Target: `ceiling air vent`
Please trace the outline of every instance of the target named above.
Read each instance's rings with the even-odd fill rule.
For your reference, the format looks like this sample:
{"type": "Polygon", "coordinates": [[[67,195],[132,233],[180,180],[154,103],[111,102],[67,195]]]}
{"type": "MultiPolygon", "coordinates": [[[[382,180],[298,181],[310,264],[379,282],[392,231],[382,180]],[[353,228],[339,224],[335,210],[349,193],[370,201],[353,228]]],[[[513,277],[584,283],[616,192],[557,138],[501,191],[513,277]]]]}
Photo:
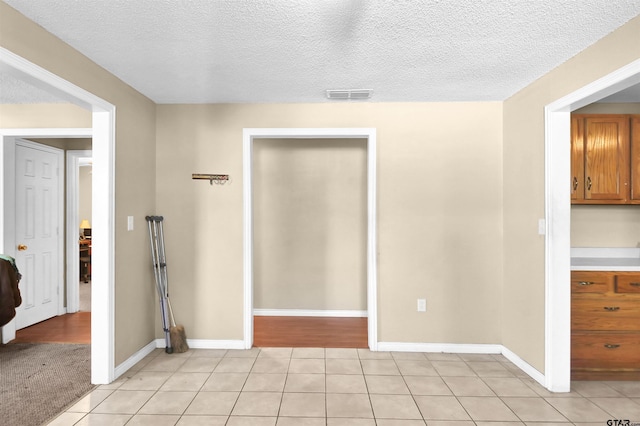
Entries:
{"type": "Polygon", "coordinates": [[[339,90],[335,90],[331,89],[326,91],[326,95],[328,99],[343,100],[361,100],[370,99],[374,90],[368,89],[357,89],[339,90]]]}

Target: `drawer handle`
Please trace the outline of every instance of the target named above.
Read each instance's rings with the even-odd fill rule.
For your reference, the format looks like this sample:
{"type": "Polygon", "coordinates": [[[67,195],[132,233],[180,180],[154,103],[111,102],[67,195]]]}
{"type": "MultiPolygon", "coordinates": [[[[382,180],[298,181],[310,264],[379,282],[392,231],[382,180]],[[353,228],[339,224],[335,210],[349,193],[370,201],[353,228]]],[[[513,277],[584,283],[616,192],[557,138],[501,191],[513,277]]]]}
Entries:
{"type": "Polygon", "coordinates": [[[632,282],[628,284],[631,286],[636,287],[640,287],[640,282],[632,282]]]}
{"type": "Polygon", "coordinates": [[[577,177],[573,177],[573,189],[574,191],[577,190],[578,186],[578,181],[577,177]]]}
{"type": "Polygon", "coordinates": [[[618,344],[604,344],[604,347],[608,349],[615,349],[620,347],[622,345],[618,344]]]}
{"type": "Polygon", "coordinates": [[[606,306],[605,305],[604,310],[612,312],[615,311],[617,311],[621,308],[616,306],[610,307],[606,306]]]}
{"type": "Polygon", "coordinates": [[[588,281],[580,281],[578,284],[581,286],[589,286],[595,284],[594,282],[588,281]]]}

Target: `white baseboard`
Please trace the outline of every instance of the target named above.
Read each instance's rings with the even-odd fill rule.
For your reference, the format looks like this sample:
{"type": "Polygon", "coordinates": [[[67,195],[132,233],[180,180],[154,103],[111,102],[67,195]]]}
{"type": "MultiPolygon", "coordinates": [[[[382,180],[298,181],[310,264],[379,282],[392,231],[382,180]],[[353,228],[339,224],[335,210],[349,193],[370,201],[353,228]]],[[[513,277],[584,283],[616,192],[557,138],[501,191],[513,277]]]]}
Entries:
{"type": "MultiPolygon", "coordinates": [[[[187,339],[188,348],[197,349],[245,349],[245,345],[243,340],[217,340],[195,339],[187,339]]],[[[154,348],[165,348],[166,346],[165,339],[156,339],[154,348]]]]}
{"type": "Polygon", "coordinates": [[[254,316],[288,316],[321,317],[367,317],[369,313],[365,310],[315,310],[293,309],[254,309],[253,312],[254,316]]]}
{"type": "Polygon", "coordinates": [[[545,375],[540,372],[517,355],[513,352],[507,348],[503,346],[502,349],[502,353],[507,359],[540,384],[546,388],[546,383],[545,375]]]}
{"type": "Polygon", "coordinates": [[[154,350],[157,346],[155,339],[149,343],[142,348],[122,363],[115,368],[115,380],[140,361],[154,350]]]}
{"type": "Polygon", "coordinates": [[[378,351],[385,351],[406,352],[447,353],[458,353],[481,354],[500,354],[503,346],[494,344],[459,344],[437,343],[415,343],[393,342],[378,342],[378,351]]]}

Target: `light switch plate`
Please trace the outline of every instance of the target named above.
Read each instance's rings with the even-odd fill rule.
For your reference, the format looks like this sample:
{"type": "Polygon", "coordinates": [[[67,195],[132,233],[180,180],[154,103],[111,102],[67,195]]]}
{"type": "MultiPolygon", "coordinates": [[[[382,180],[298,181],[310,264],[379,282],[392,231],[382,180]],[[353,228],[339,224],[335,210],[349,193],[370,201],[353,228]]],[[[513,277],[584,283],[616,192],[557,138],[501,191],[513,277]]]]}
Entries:
{"type": "Polygon", "coordinates": [[[541,235],[546,235],[546,220],[544,219],[539,219],[538,222],[538,234],[541,235]]]}
{"type": "Polygon", "coordinates": [[[426,299],[417,299],[417,311],[420,312],[426,312],[426,299]]]}
{"type": "Polygon", "coordinates": [[[127,219],[127,229],[128,231],[132,231],[134,228],[134,217],[132,216],[128,216],[127,219]]]}

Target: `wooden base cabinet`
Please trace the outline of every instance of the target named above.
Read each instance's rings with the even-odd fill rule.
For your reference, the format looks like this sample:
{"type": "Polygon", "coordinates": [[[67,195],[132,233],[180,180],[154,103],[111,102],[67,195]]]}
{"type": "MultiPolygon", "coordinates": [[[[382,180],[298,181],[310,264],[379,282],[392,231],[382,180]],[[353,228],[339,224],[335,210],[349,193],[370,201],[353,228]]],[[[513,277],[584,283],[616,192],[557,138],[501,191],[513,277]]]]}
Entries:
{"type": "Polygon", "coordinates": [[[571,380],[640,380],[640,272],[611,272],[573,271],[571,275],[571,380]]]}

